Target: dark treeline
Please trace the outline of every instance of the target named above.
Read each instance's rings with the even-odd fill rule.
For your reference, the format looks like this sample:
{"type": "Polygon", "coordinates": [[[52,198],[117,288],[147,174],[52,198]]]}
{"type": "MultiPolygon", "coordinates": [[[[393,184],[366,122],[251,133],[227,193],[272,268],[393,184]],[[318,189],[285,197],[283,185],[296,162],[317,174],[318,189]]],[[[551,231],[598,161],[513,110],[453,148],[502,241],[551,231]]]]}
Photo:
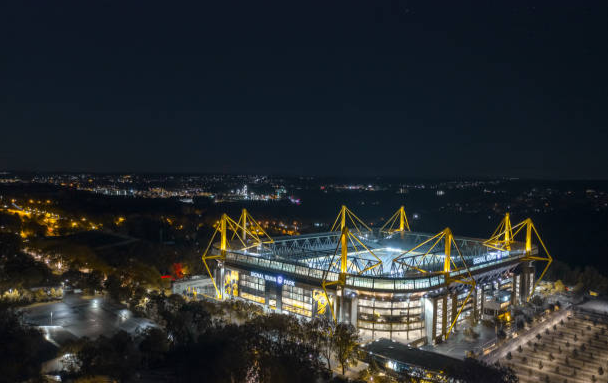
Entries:
{"type": "Polygon", "coordinates": [[[187,302],[180,296],[174,295],[167,297],[156,294],[140,312],[157,321],[161,326],[149,328],[133,337],[122,331],[110,338],[102,337],[95,340],[80,339],[64,346],[61,352],[74,355],[71,368],[64,376],[69,379],[107,375],[122,382],[142,374],[155,374],[164,376],[166,381],[187,382],[310,382],[331,380],[329,353],[333,353],[340,364],[346,368],[354,362],[358,337],[353,326],[340,324],[334,327],[328,320],[301,321],[292,316],[276,314],[264,315],[258,306],[237,301],[230,301],[219,303],[200,301],[187,302]]]}
{"type": "Polygon", "coordinates": [[[567,264],[556,259],[550,266],[546,274],[546,280],[556,281],[560,280],[565,284],[573,287],[575,293],[587,293],[588,291],[592,291],[604,296],[608,294],[608,277],[592,266],[587,266],[583,268],[579,267],[572,268],[567,264]]]}

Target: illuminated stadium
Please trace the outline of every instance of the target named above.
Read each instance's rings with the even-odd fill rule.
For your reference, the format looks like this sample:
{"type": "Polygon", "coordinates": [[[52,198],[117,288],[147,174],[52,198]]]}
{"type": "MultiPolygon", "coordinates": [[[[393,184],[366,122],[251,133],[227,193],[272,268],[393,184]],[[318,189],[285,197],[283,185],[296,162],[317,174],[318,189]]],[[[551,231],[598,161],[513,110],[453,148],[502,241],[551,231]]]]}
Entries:
{"type": "Polygon", "coordinates": [[[489,239],[455,236],[448,227],[436,234],[411,231],[404,208],[400,208],[381,229],[372,229],[347,208],[342,206],[330,232],[270,238],[245,209],[237,222],[224,214],[203,256],[203,263],[212,278],[217,299],[243,299],[263,305],[266,310],[308,317],[324,316],[338,322],[349,322],[358,328],[363,339],[388,338],[409,343],[433,343],[447,338],[471,314],[476,318],[499,317],[509,320],[509,305],[528,300],[534,290],[534,261],[547,262],[541,278],[552,260],[530,218],[512,226],[508,213],[489,239]],[[535,237],[542,251],[532,242],[535,237]]]}

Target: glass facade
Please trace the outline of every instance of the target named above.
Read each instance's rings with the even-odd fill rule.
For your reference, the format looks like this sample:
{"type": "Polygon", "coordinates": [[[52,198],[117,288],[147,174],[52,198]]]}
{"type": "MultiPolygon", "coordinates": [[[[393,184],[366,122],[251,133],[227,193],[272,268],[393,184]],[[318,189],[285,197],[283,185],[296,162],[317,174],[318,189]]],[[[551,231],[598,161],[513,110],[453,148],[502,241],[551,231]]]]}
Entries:
{"type": "Polygon", "coordinates": [[[290,312],[308,317],[312,316],[313,301],[312,294],[313,294],[311,289],[301,287],[284,285],[282,288],[282,309],[290,312]]]}
{"type": "MultiPolygon", "coordinates": [[[[217,274],[223,276],[225,297],[238,297],[264,305],[267,309],[294,314],[308,318],[319,316],[331,317],[331,306],[339,321],[348,322],[356,326],[364,340],[386,338],[409,343],[423,340],[433,343],[445,337],[459,312],[456,328],[476,310],[478,320],[486,310],[485,303],[489,300],[496,300],[504,311],[511,304],[514,296],[513,289],[521,286],[521,281],[524,277],[532,279],[534,273],[526,269],[522,276],[509,272],[497,274],[485,283],[479,283],[469,296],[469,290],[449,291],[442,289],[430,291],[392,293],[384,291],[373,291],[373,288],[354,288],[348,287],[328,290],[329,302],[323,290],[316,286],[314,281],[306,283],[290,279],[292,275],[274,273],[261,269],[257,271],[248,271],[232,265],[217,274]]],[[[381,279],[349,276],[350,282],[354,284],[372,281],[371,286],[384,286],[381,279]]],[[[432,278],[423,279],[430,283],[434,282],[432,278]]],[[[394,284],[405,280],[390,280],[394,284]]]]}
{"type": "MultiPolygon", "coordinates": [[[[265,280],[261,278],[241,273],[240,278],[240,297],[249,300],[262,304],[266,304],[265,291],[265,280]]],[[[238,271],[231,270],[231,272],[236,272],[238,271]]]]}
{"type": "Polygon", "coordinates": [[[371,338],[385,337],[388,338],[398,338],[404,340],[415,340],[424,336],[424,322],[420,296],[413,295],[408,297],[401,297],[397,296],[389,297],[376,297],[373,295],[360,295],[357,300],[357,308],[358,312],[357,321],[357,327],[362,330],[364,336],[367,335],[371,338]]]}

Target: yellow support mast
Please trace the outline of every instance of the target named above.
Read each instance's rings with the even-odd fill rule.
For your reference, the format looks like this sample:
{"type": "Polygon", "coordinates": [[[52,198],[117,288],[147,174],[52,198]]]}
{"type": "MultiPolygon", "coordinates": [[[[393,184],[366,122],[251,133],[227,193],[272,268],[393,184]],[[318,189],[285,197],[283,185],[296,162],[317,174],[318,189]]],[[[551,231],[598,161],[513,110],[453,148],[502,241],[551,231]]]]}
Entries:
{"type": "Polygon", "coordinates": [[[524,257],[520,259],[527,261],[537,261],[548,262],[540,276],[536,281],[527,299],[529,301],[533,294],[537,285],[541,281],[553,260],[530,217],[512,227],[509,212],[506,215],[490,238],[484,242],[485,246],[502,251],[512,251],[512,245],[515,241],[515,237],[525,228],[524,257]],[[539,242],[544,252],[545,256],[532,255],[532,245],[533,233],[539,242]]]}
{"type": "Polygon", "coordinates": [[[516,226],[522,225],[526,227],[525,252],[525,257],[521,259],[528,261],[536,261],[547,262],[547,263],[540,276],[535,282],[531,291],[527,298],[527,302],[532,297],[537,286],[544,276],[551,264],[553,259],[546,247],[539,234],[535,226],[530,218],[528,218],[521,223],[516,226]],[[535,235],[545,253],[545,256],[532,255],[532,240],[533,234],[535,235]]]}
{"type": "Polygon", "coordinates": [[[513,236],[513,230],[510,218],[510,214],[507,212],[497,228],[494,232],[489,239],[484,242],[484,245],[491,248],[502,251],[511,251],[511,245],[514,241],[513,236]]]}
{"type": "Polygon", "coordinates": [[[405,210],[403,205],[387,220],[387,221],[380,229],[381,233],[391,234],[396,232],[400,232],[411,231],[405,210]]]}
{"type": "Polygon", "coordinates": [[[510,251],[511,249],[511,245],[512,237],[511,239],[512,233],[512,229],[510,219],[510,214],[506,212],[505,219],[505,232],[504,241],[506,245],[506,249],[510,251]]]}
{"type": "Polygon", "coordinates": [[[411,231],[409,225],[405,211],[404,206],[401,206],[399,210],[399,214],[400,224],[399,231],[402,232],[407,228],[408,231],[411,231]]]}
{"type": "MultiPolygon", "coordinates": [[[[346,283],[346,279],[348,272],[348,249],[349,241],[353,246],[356,252],[360,248],[365,250],[375,258],[377,262],[362,270],[358,270],[359,275],[364,273],[382,264],[382,260],[355,235],[351,231],[348,226],[349,221],[353,224],[356,231],[360,236],[363,232],[359,227],[360,226],[371,232],[370,228],[343,204],[331,230],[332,231],[340,230],[340,237],[335,251],[323,275],[322,284],[322,288],[329,306],[334,322],[337,322],[335,313],[327,292],[327,287],[335,285],[339,286],[343,289],[346,283]],[[334,260],[337,255],[339,249],[340,251],[340,260],[338,280],[329,282],[327,281],[327,277],[331,269],[334,265],[334,260]]],[[[344,293],[342,290],[342,297],[344,293]]]]}
{"type": "Polygon", "coordinates": [[[445,245],[444,256],[445,254],[443,272],[445,273],[449,273],[451,269],[451,247],[453,239],[453,235],[450,229],[448,228],[447,227],[444,231],[444,241],[445,245]]]}
{"type": "MultiPolygon", "coordinates": [[[[262,227],[251,215],[248,211],[244,208],[238,221],[236,224],[240,227],[241,231],[240,238],[247,244],[248,238],[255,243],[254,247],[261,244],[267,244],[275,242],[266,232],[262,227]]],[[[231,239],[234,239],[237,234],[235,231],[231,239]]]]}
{"type": "Polygon", "coordinates": [[[202,256],[202,260],[204,264],[209,276],[211,279],[216,292],[216,299],[221,300],[223,295],[221,290],[218,287],[216,283],[215,278],[211,272],[207,262],[208,260],[212,260],[221,261],[225,259],[225,255],[228,248],[227,231],[227,222],[229,218],[226,214],[222,214],[222,216],[220,220],[216,226],[216,229],[213,234],[209,242],[207,247],[202,256]],[[215,238],[218,234],[219,232],[220,238],[220,253],[213,255],[209,255],[209,250],[210,250],[215,238]]]}
{"type": "Polygon", "coordinates": [[[408,268],[413,269],[422,273],[429,273],[433,272],[422,268],[425,259],[439,243],[443,240],[444,244],[444,259],[442,271],[435,273],[443,273],[446,287],[453,283],[468,285],[470,289],[461,306],[451,323],[446,334],[446,339],[448,338],[460,315],[469,300],[472,293],[476,286],[476,283],[454,239],[453,233],[450,228],[445,228],[444,230],[419,244],[413,248],[395,257],[392,261],[399,263],[408,268]],[[412,253],[426,244],[431,244],[427,251],[420,256],[416,255],[410,263],[402,259],[407,255],[412,253]],[[458,256],[462,264],[461,268],[456,265],[452,256],[452,246],[456,249],[458,256]],[[461,277],[463,269],[465,272],[465,278],[461,277]],[[452,277],[452,273],[458,275],[457,277],[452,277]],[[416,262],[415,257],[420,259],[416,262]]]}
{"type": "Polygon", "coordinates": [[[243,207],[241,217],[239,220],[240,223],[242,218],[242,236],[246,241],[246,236],[247,218],[247,210],[244,208],[243,207]]]}
{"type": "Polygon", "coordinates": [[[447,286],[452,283],[458,283],[469,286],[469,291],[462,304],[454,317],[446,333],[446,340],[448,339],[459,317],[467,303],[476,286],[475,280],[472,276],[468,267],[454,239],[452,232],[448,227],[444,231],[445,252],[444,269],[445,280],[447,286]],[[458,269],[451,256],[452,245],[455,247],[461,260],[463,267],[458,269]],[[463,279],[459,276],[454,279],[451,275],[452,270],[451,268],[452,264],[455,268],[454,272],[460,271],[464,268],[468,277],[463,279]]]}
{"type": "Polygon", "coordinates": [[[238,223],[224,213],[216,225],[216,228],[202,256],[202,260],[209,276],[212,280],[216,293],[216,299],[222,299],[223,295],[216,282],[207,262],[209,260],[214,260],[221,262],[225,259],[227,250],[243,251],[266,244],[271,243],[274,241],[249,214],[244,208],[238,223]],[[218,234],[220,236],[219,247],[219,253],[214,254],[209,253],[218,234]],[[228,237],[229,230],[233,233],[230,241],[228,237]],[[231,242],[236,247],[231,249],[231,242]]]}
{"type": "Polygon", "coordinates": [[[366,232],[372,232],[372,229],[367,225],[349,209],[344,205],[343,205],[330,230],[331,231],[339,231],[341,232],[343,228],[351,224],[352,228],[352,231],[356,232],[357,235],[362,235],[366,232]]]}

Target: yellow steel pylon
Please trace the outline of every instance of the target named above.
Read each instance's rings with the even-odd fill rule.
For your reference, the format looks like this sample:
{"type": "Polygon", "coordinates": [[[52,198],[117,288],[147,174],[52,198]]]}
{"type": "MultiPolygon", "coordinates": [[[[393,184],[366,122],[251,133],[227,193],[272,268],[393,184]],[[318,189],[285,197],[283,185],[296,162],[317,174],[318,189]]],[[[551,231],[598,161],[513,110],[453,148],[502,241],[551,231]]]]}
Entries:
{"type": "Polygon", "coordinates": [[[207,261],[212,259],[217,260],[221,260],[225,259],[225,253],[228,248],[228,244],[226,232],[227,226],[227,222],[229,218],[226,214],[222,214],[222,216],[220,220],[216,226],[216,228],[209,242],[207,247],[202,256],[202,260],[210,278],[216,291],[216,298],[221,300],[223,295],[221,290],[217,286],[214,276],[213,276],[207,263],[207,261]],[[220,254],[209,255],[209,251],[212,245],[215,238],[218,233],[220,234],[220,254]]]}
{"type": "Polygon", "coordinates": [[[368,226],[349,209],[343,205],[340,210],[338,215],[335,220],[330,231],[342,231],[342,229],[352,223],[352,230],[361,236],[365,231],[372,232],[372,229],[368,226]]]}
{"type": "MultiPolygon", "coordinates": [[[[528,302],[533,294],[538,284],[542,279],[550,266],[553,260],[545,245],[540,236],[535,226],[530,218],[529,218],[514,227],[514,228],[519,226],[526,227],[525,253],[525,257],[521,259],[528,261],[543,261],[547,263],[544,269],[539,278],[535,282],[531,291],[527,299],[528,302]],[[544,250],[545,256],[532,255],[532,233],[534,233],[537,239],[541,245],[543,250],[544,250]]],[[[521,229],[520,227],[514,234],[516,235],[521,229]]]]}
{"type": "Polygon", "coordinates": [[[433,272],[423,269],[424,260],[439,243],[443,240],[444,244],[444,255],[443,268],[441,272],[444,276],[446,287],[453,283],[457,283],[470,286],[469,291],[456,315],[453,319],[446,334],[446,339],[448,338],[459,317],[470,297],[476,285],[476,283],[455,241],[451,229],[445,228],[444,230],[394,258],[393,261],[398,263],[406,267],[422,273],[428,273],[433,272]],[[432,243],[428,250],[420,256],[413,257],[411,263],[401,259],[428,243],[432,243]],[[457,266],[452,256],[452,246],[455,248],[462,263],[462,267],[457,266]],[[466,273],[464,278],[461,276],[463,269],[466,273]],[[452,274],[457,274],[457,277],[453,277],[452,274]],[[417,262],[415,258],[420,258],[417,262]]]}
{"type": "MultiPolygon", "coordinates": [[[[241,229],[241,236],[244,241],[247,242],[247,233],[250,233],[251,240],[256,243],[253,245],[255,246],[262,244],[267,244],[275,242],[266,232],[262,227],[249,213],[246,209],[242,209],[242,212],[237,224],[241,229]]],[[[236,231],[232,236],[231,240],[237,235],[236,231]]]]}
{"type": "Polygon", "coordinates": [[[511,250],[511,245],[513,242],[513,229],[511,225],[510,214],[506,213],[504,218],[501,221],[499,225],[489,239],[484,242],[484,245],[491,248],[502,251],[506,250],[509,251],[511,250]]]}
{"type": "Polygon", "coordinates": [[[538,284],[542,279],[553,260],[530,217],[511,227],[510,216],[507,212],[505,216],[489,240],[484,241],[484,245],[497,250],[504,251],[510,251],[517,235],[525,229],[525,240],[524,257],[520,259],[527,261],[543,261],[548,263],[535,283],[530,294],[528,295],[527,300],[531,298],[538,284]],[[535,235],[544,250],[545,256],[532,255],[532,240],[533,234],[535,235]]]}
{"type": "Polygon", "coordinates": [[[255,220],[243,209],[243,214],[237,223],[226,214],[222,214],[221,219],[217,222],[215,230],[202,256],[202,260],[215,288],[217,299],[222,299],[223,295],[221,290],[219,289],[207,263],[208,260],[224,261],[226,253],[231,247],[231,243],[237,247],[231,250],[245,250],[265,244],[274,242],[255,220]],[[219,254],[210,254],[210,250],[218,233],[220,236],[219,254]],[[234,232],[230,242],[228,239],[228,231],[234,232]],[[232,241],[236,237],[239,241],[232,241]],[[256,231],[254,232],[248,228],[252,228],[256,231]]]}
{"type": "Polygon", "coordinates": [[[407,217],[405,211],[404,206],[401,206],[387,221],[380,229],[380,232],[390,234],[397,232],[411,231],[407,217]]]}
{"type": "Polygon", "coordinates": [[[361,270],[357,270],[357,274],[362,274],[381,265],[383,261],[357,237],[359,236],[353,234],[347,225],[350,220],[358,234],[362,234],[361,229],[357,226],[361,225],[367,230],[371,232],[370,228],[345,206],[343,204],[331,230],[332,231],[339,229],[341,233],[336,249],[323,275],[322,282],[322,288],[326,298],[329,303],[330,310],[335,323],[336,319],[335,313],[327,292],[326,287],[336,285],[344,287],[346,282],[346,277],[348,273],[348,247],[350,242],[357,253],[360,248],[365,250],[375,258],[377,262],[361,270]],[[327,277],[334,263],[336,256],[340,248],[340,272],[336,281],[327,282],[327,277]]]}

